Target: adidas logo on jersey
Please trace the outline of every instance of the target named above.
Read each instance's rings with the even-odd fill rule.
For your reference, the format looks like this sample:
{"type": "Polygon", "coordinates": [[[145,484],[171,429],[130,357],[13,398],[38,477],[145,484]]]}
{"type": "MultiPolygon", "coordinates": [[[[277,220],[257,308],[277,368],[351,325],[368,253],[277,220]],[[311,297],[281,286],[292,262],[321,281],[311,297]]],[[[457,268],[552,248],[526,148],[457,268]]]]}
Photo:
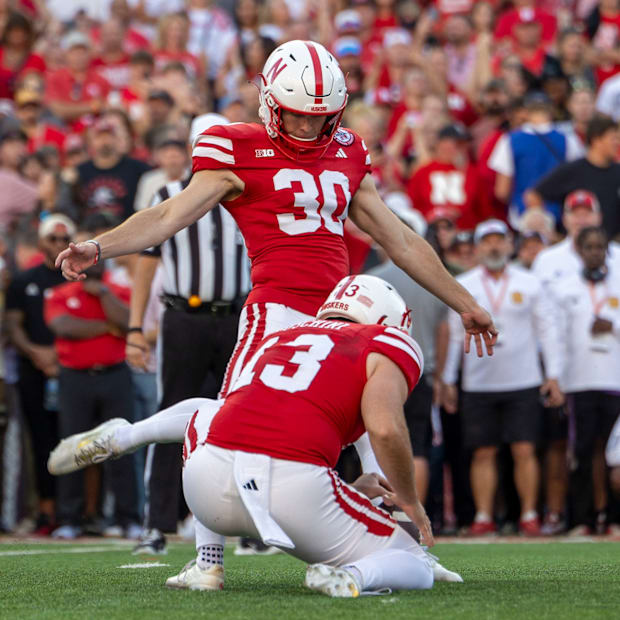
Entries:
{"type": "Polygon", "coordinates": [[[252,479],[244,484],[243,483],[243,488],[247,490],[253,490],[257,491],[259,489],[258,488],[254,479],[252,479]]]}
{"type": "Polygon", "coordinates": [[[342,148],[339,148],[335,156],[339,158],[347,158],[347,156],[345,152],[344,152],[342,148]]]}
{"type": "Polygon", "coordinates": [[[255,149],[255,155],[257,158],[270,157],[274,157],[275,153],[273,149],[255,149]]]}

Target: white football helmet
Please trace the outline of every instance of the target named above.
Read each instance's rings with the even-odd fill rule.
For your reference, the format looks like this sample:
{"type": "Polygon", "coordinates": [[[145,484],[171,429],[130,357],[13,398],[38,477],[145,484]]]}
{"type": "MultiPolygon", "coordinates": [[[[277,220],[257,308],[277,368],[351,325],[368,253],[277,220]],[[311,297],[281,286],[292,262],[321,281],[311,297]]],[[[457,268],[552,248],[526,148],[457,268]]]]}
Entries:
{"type": "Polygon", "coordinates": [[[324,303],[319,309],[316,316],[318,319],[335,318],[345,318],[360,324],[379,324],[399,328],[411,336],[411,312],[402,298],[392,285],[380,278],[374,276],[362,274],[343,278],[332,291],[324,303]]]}
{"type": "Polygon", "coordinates": [[[320,44],[309,41],[294,40],[284,43],[272,52],[265,64],[261,77],[259,114],[272,141],[284,154],[293,159],[320,157],[325,152],[340,124],[347,101],[345,78],[336,59],[320,44]],[[312,141],[298,140],[284,132],[281,117],[283,109],[305,115],[326,116],[326,121],[319,135],[312,141]]]}

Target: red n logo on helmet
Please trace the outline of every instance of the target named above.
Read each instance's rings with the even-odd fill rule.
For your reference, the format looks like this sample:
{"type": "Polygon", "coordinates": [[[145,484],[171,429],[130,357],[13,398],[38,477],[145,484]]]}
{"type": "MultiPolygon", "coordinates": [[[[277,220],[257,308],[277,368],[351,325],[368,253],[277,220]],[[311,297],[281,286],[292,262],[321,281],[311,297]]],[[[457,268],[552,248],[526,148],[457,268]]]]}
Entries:
{"type": "Polygon", "coordinates": [[[279,57],[275,63],[274,63],[266,74],[265,78],[269,83],[273,83],[273,82],[282,71],[286,68],[287,64],[283,64],[283,59],[279,57]]]}

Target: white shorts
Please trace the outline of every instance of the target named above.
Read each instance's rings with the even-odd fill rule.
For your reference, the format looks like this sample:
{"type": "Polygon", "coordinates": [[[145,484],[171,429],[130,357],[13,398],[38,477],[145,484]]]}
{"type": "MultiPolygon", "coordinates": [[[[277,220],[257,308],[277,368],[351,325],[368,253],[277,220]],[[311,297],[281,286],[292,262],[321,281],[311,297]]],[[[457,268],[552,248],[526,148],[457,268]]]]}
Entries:
{"type": "Polygon", "coordinates": [[[609,437],[606,449],[606,459],[608,467],[620,467],[620,416],[619,416],[613,428],[609,437]]]}
{"type": "Polygon", "coordinates": [[[263,302],[246,305],[242,310],[239,321],[237,342],[228,364],[218,399],[225,398],[231,386],[240,374],[244,365],[252,356],[260,342],[268,335],[314,318],[313,316],[300,312],[281,304],[263,302]]]}
{"type": "MultiPolygon", "coordinates": [[[[400,549],[424,558],[424,552],[417,543],[396,524],[386,512],[373,506],[370,500],[339,479],[336,473],[326,467],[270,458],[269,514],[294,544],[294,548],[284,550],[307,563],[325,563],[338,566],[355,562],[375,552],[390,549],[400,549]]],[[[240,495],[233,473],[233,468],[237,452],[206,444],[197,448],[186,461],[183,476],[183,489],[188,506],[201,523],[217,533],[228,536],[245,536],[260,538],[258,530],[240,495]]]]}

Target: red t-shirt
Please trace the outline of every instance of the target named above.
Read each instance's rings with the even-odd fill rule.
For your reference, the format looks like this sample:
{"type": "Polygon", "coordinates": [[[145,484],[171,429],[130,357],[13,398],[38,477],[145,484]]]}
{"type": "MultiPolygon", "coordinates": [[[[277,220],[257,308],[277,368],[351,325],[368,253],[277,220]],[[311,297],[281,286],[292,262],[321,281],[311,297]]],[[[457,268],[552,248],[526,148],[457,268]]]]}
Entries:
{"type": "Polygon", "coordinates": [[[267,302],[283,304],[313,316],[339,280],[349,274],[348,252],[343,239],[343,222],[346,218],[351,198],[356,192],[363,178],[370,170],[370,157],[362,139],[351,131],[340,129],[322,157],[307,161],[295,161],[285,156],[268,137],[265,127],[258,124],[238,123],[225,126],[214,126],[198,137],[193,153],[193,172],[214,169],[231,169],[246,184],[243,194],[235,200],[222,203],[234,218],[244,237],[252,264],[251,275],[253,286],[247,303],[267,302]]]}
{"type": "MultiPolygon", "coordinates": [[[[343,447],[357,440],[365,430],[360,409],[361,396],[367,380],[366,361],[369,354],[375,352],[385,355],[401,369],[411,392],[419,380],[423,364],[421,351],[413,339],[397,328],[378,325],[360,325],[337,321],[313,321],[274,334],[263,340],[250,364],[245,367],[210,426],[206,442],[227,449],[266,454],[276,458],[330,467],[334,467],[343,447]]],[[[195,442],[205,443],[205,438],[195,436],[195,442]]]]}
{"type": "Polygon", "coordinates": [[[56,126],[44,123],[37,127],[36,133],[28,139],[28,150],[31,154],[46,145],[52,145],[58,148],[59,153],[63,153],[64,144],[66,139],[66,133],[56,126]]]}
{"type": "Polygon", "coordinates": [[[16,83],[20,77],[30,71],[34,71],[40,73],[45,73],[46,68],[46,64],[43,58],[36,54],[30,54],[17,70],[10,69],[4,66],[4,49],[0,46],[0,99],[9,99],[13,98],[16,83]]]}
{"type": "Polygon", "coordinates": [[[128,85],[130,77],[130,55],[124,54],[116,61],[110,62],[101,57],[94,58],[90,66],[111,85],[110,86],[116,90],[120,90],[124,88],[128,85]]]}
{"type": "Polygon", "coordinates": [[[46,95],[48,101],[53,101],[72,102],[76,103],[89,101],[93,99],[105,99],[110,91],[110,84],[93,69],[88,70],[85,80],[82,83],[77,80],[70,70],[66,68],[62,68],[55,71],[48,76],[46,95]]]}
{"type": "MultiPolygon", "coordinates": [[[[100,365],[108,366],[120,363],[125,360],[125,339],[108,333],[97,337],[80,340],[75,340],[56,337],[55,346],[59,361],[62,366],[75,369],[85,369],[100,365]]],[[[58,316],[69,315],[76,318],[91,320],[106,320],[101,301],[98,297],[84,291],[82,282],[70,282],[51,289],[45,300],[44,313],[45,322],[49,323],[58,316]]],[[[119,299],[129,305],[131,292],[129,288],[107,283],[109,290],[119,299]]]]}
{"type": "MultiPolygon", "coordinates": [[[[612,50],[618,47],[620,36],[620,13],[614,16],[606,15],[600,15],[600,21],[597,30],[592,39],[592,45],[598,49],[603,50],[612,50]]],[[[595,67],[597,83],[600,85],[607,79],[617,74],[620,70],[620,65],[612,62],[603,62],[595,67]]]]}
{"type": "Polygon", "coordinates": [[[457,222],[460,229],[473,229],[480,220],[480,208],[478,196],[479,188],[478,174],[475,167],[470,161],[464,169],[457,168],[452,164],[432,161],[417,170],[411,178],[407,187],[407,191],[415,208],[426,216],[433,208],[447,206],[457,211],[461,214],[457,222]]]}

